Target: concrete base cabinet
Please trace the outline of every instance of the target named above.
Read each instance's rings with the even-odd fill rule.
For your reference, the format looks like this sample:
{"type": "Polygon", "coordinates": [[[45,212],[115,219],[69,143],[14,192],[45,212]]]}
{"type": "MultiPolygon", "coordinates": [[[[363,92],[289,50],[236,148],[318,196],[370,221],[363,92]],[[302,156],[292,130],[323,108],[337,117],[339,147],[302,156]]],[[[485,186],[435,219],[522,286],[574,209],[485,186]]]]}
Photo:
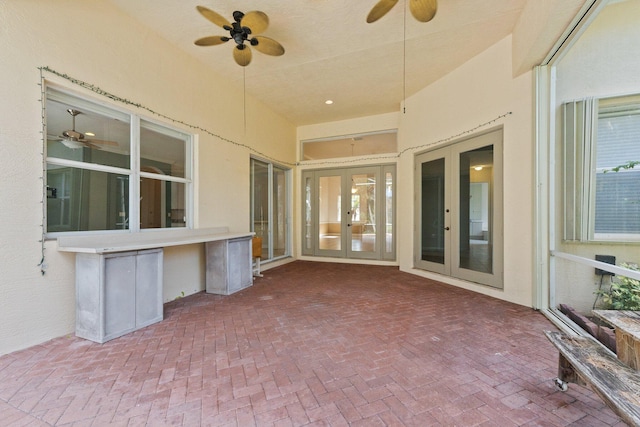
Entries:
{"type": "Polygon", "coordinates": [[[81,253],[76,254],[76,336],[102,343],[157,322],[163,320],[162,285],[163,249],[145,250],[99,254],[81,253]]]}
{"type": "Polygon", "coordinates": [[[230,232],[226,226],[217,228],[147,231],[140,233],[121,233],[93,235],[65,236],[58,237],[58,251],[76,253],[76,336],[102,343],[162,320],[163,316],[163,247],[206,243],[206,292],[228,295],[253,284],[251,244],[254,232],[230,232]]]}
{"type": "Polygon", "coordinates": [[[211,241],[206,243],[206,292],[215,294],[228,295],[250,286],[253,284],[252,263],[252,235],[247,237],[225,240],[211,241]]]}

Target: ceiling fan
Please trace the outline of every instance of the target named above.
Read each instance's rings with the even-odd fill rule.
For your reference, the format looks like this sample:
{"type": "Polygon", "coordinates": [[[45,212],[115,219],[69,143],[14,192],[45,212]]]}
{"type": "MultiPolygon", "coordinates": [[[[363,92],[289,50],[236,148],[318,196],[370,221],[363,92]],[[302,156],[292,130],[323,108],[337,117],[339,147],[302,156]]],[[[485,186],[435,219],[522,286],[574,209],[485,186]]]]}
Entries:
{"type": "Polygon", "coordinates": [[[118,146],[117,142],[94,139],[87,139],[85,134],[82,133],[75,130],[75,117],[78,115],[83,113],[78,110],[70,108],[66,110],[72,117],[72,129],[63,131],[61,135],[54,139],[58,140],[68,148],[75,149],[86,147],[97,149],[101,149],[100,145],[118,146]]]}
{"type": "MultiPolygon", "coordinates": [[[[409,0],[409,8],[414,18],[421,22],[428,22],[435,16],[437,9],[437,0],[409,0]]],[[[388,13],[398,2],[398,0],[380,0],[370,11],[366,20],[368,24],[376,21],[388,13]]]]}
{"type": "Polygon", "coordinates": [[[269,24],[268,16],[264,12],[258,11],[250,11],[245,14],[239,11],[232,12],[234,21],[232,24],[225,18],[219,14],[203,6],[197,6],[197,10],[209,21],[221,27],[229,32],[229,36],[210,36],[201,38],[193,42],[198,46],[211,46],[218,45],[233,40],[236,44],[233,50],[233,56],[237,64],[241,66],[246,66],[251,62],[252,56],[250,45],[262,53],[273,56],[278,56],[283,55],[285,51],[282,45],[276,41],[268,37],[255,35],[252,37],[249,36],[265,31],[269,24]]]}

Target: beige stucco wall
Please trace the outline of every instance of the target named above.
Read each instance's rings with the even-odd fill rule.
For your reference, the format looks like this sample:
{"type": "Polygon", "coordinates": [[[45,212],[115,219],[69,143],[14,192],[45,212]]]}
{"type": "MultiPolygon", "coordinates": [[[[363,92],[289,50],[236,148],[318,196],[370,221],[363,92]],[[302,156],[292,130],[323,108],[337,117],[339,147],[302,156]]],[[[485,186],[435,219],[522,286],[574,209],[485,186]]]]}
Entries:
{"type": "MultiPolygon", "coordinates": [[[[640,31],[640,0],[628,0],[612,4],[604,8],[565,55],[556,65],[556,133],[557,151],[555,220],[558,225],[556,246],[558,250],[590,259],[594,259],[596,254],[615,255],[618,263],[623,262],[640,263],[640,243],[615,243],[591,242],[587,243],[573,242],[562,242],[562,182],[560,173],[562,117],[560,108],[564,102],[591,97],[607,97],[630,94],[640,94],[640,31]]],[[[594,293],[600,283],[600,276],[596,275],[593,267],[584,266],[564,260],[556,260],[556,283],[555,302],[568,304],[585,313],[590,313],[595,298],[594,293]]],[[[609,285],[606,279],[604,285],[609,285]]]]}
{"type": "MultiPolygon", "coordinates": [[[[235,231],[249,231],[249,149],[234,145],[201,131],[195,131],[177,123],[181,121],[207,130],[230,140],[253,147],[284,163],[295,162],[295,126],[249,96],[246,100],[246,131],[244,125],[242,88],[230,83],[103,0],[3,0],[0,4],[0,53],[0,193],[2,204],[0,217],[0,355],[73,332],[75,319],[74,254],[56,252],[56,241],[47,241],[44,245],[46,271],[43,276],[38,265],[42,256],[42,180],[43,172],[42,111],[39,67],[46,66],[165,115],[170,119],[162,119],[142,109],[142,115],[197,134],[196,194],[198,227],[226,226],[235,231]]],[[[165,253],[164,301],[204,289],[202,244],[168,249],[165,253]]],[[[53,74],[44,72],[45,79],[90,98],[128,109],[133,107],[116,103],[53,74]]]]}
{"type": "Polygon", "coordinates": [[[400,150],[429,144],[431,149],[439,146],[438,141],[455,141],[501,125],[504,129],[503,161],[504,165],[504,289],[500,290],[413,269],[414,211],[412,205],[414,186],[414,154],[424,150],[413,150],[399,159],[398,205],[407,207],[398,211],[399,240],[403,243],[399,249],[399,260],[401,270],[436,279],[512,302],[528,306],[532,305],[533,249],[532,223],[533,219],[533,181],[532,78],[532,72],[527,72],[512,78],[512,40],[509,36],[406,101],[406,114],[401,115],[400,138],[400,150]]]}
{"type": "MultiPolygon", "coordinates": [[[[512,71],[512,51],[511,36],[498,43],[443,78],[406,100],[406,111],[401,113],[299,127],[297,135],[298,141],[308,139],[398,128],[398,151],[406,151],[398,159],[370,156],[365,160],[355,159],[351,161],[344,159],[332,162],[304,162],[298,170],[332,167],[342,167],[375,163],[397,163],[397,199],[396,220],[398,243],[396,264],[404,271],[436,279],[523,305],[532,305],[533,246],[532,227],[533,204],[533,186],[532,73],[528,72],[514,78],[512,71]],[[504,177],[504,222],[505,247],[504,290],[499,290],[430,273],[413,268],[414,200],[414,153],[419,151],[412,148],[452,138],[462,133],[472,135],[468,131],[479,132],[497,126],[504,126],[504,177]],[[488,122],[508,113],[513,113],[479,129],[479,124],[488,122]]],[[[301,236],[296,232],[297,240],[301,236]]]]}

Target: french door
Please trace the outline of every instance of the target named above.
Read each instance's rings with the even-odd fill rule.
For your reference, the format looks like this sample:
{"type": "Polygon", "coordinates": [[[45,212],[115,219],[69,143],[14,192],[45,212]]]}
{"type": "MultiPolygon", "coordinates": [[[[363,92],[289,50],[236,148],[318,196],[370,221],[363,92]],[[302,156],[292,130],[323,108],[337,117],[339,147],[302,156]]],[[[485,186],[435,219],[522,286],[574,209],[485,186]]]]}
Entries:
{"type": "Polygon", "coordinates": [[[307,171],[303,172],[303,194],[305,219],[303,226],[303,255],[323,256],[364,259],[395,259],[394,224],[394,185],[395,165],[377,165],[373,166],[307,171]]]}
{"type": "Polygon", "coordinates": [[[251,158],[251,231],[255,232],[257,237],[262,238],[262,261],[278,259],[289,255],[289,205],[290,201],[289,192],[289,170],[270,163],[251,158]]]}
{"type": "Polygon", "coordinates": [[[417,155],[415,159],[416,193],[415,213],[416,225],[414,256],[415,254],[415,267],[430,271],[499,288],[503,287],[502,262],[502,150],[502,129],[498,129],[449,146],[417,155]]]}

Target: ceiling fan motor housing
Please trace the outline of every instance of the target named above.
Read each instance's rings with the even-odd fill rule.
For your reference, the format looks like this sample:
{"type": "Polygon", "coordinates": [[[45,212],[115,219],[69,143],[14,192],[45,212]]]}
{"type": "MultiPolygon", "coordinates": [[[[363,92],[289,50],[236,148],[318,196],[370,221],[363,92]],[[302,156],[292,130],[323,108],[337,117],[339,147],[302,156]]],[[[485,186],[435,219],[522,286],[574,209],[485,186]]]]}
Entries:
{"type": "Polygon", "coordinates": [[[246,26],[241,26],[241,21],[245,14],[236,10],[233,15],[236,22],[232,23],[232,27],[225,27],[230,33],[231,38],[236,42],[238,48],[243,50],[244,46],[244,42],[247,41],[249,36],[252,32],[250,28],[246,26]]]}
{"type": "Polygon", "coordinates": [[[66,138],[76,141],[81,140],[85,138],[84,134],[81,133],[73,130],[67,130],[62,132],[62,135],[66,138]]]}

